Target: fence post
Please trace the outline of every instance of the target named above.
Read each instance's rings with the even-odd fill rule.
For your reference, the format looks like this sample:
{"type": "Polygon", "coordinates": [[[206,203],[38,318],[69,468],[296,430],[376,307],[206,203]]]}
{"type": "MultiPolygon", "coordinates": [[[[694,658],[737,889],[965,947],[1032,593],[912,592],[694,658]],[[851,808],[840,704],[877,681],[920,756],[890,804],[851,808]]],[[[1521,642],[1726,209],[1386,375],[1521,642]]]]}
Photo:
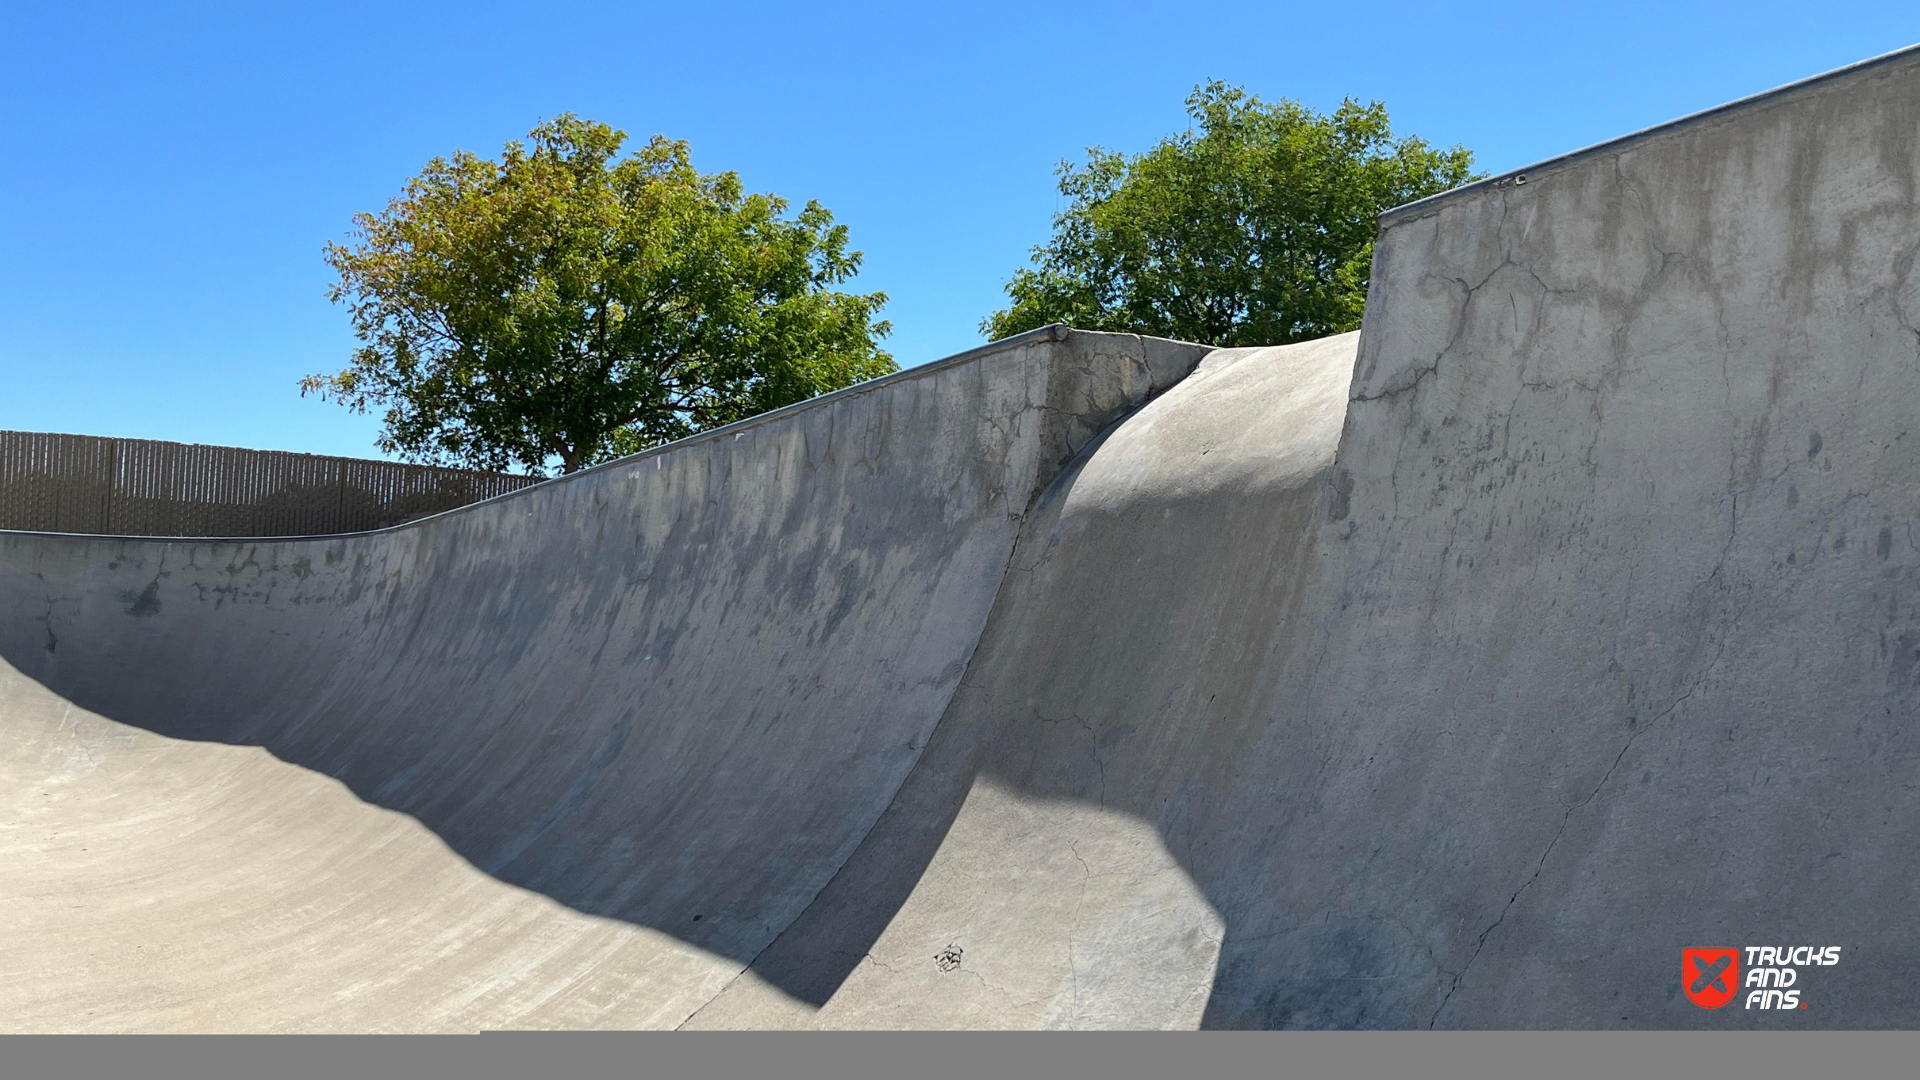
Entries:
{"type": "Polygon", "coordinates": [[[118,482],[120,467],[120,454],[119,439],[109,439],[107,448],[108,470],[107,481],[103,498],[101,533],[111,534],[113,493],[118,482]]]}

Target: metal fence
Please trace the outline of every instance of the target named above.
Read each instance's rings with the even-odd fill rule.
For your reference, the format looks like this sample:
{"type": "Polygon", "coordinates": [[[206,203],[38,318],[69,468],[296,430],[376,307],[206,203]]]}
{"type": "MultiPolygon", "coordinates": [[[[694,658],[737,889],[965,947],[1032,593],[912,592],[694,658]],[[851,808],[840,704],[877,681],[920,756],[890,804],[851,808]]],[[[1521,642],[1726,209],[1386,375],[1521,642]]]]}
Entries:
{"type": "Polygon", "coordinates": [[[156,441],[40,433],[0,431],[0,529],[140,536],[225,537],[318,535],[366,530],[393,525],[529,486],[541,478],[358,459],[156,441]]]}

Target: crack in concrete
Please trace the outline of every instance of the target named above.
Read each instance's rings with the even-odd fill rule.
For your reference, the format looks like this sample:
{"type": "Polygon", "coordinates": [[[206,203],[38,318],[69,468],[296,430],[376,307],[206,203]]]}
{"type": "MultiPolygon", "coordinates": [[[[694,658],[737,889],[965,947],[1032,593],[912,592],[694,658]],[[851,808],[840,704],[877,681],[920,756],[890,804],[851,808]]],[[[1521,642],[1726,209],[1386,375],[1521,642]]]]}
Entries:
{"type": "Polygon", "coordinates": [[[1430,1017],[1428,1029],[1434,1029],[1439,1017],[1480,953],[1489,937],[1503,922],[1520,897],[1540,876],[1549,857],[1566,831],[1573,813],[1591,803],[1606,785],[1635,740],[1643,733],[1665,718],[1694,694],[1696,687],[1682,694],[1662,712],[1632,732],[1601,779],[1586,797],[1566,809],[1559,827],[1543,851],[1531,875],[1511,896],[1496,919],[1479,936],[1466,962],[1453,977],[1448,989],[1430,1017]]]}
{"type": "Polygon", "coordinates": [[[1073,1005],[1068,1024],[1070,1030],[1078,1023],[1080,1011],[1080,990],[1075,939],[1079,931],[1081,912],[1083,908],[1087,888],[1092,876],[1090,865],[1077,850],[1077,841],[1069,840],[1069,850],[1080,863],[1083,870],[1083,877],[1072,917],[1069,922],[1067,943],[1068,947],[1069,969],[1073,995],[1073,1005]]]}
{"type": "Polygon", "coordinates": [[[1458,277],[1445,278],[1463,290],[1463,296],[1458,308],[1459,316],[1447,343],[1437,352],[1432,363],[1415,370],[1412,379],[1398,386],[1388,387],[1376,393],[1354,395],[1349,398],[1350,404],[1390,399],[1413,390],[1428,376],[1436,374],[1441,360],[1453,349],[1470,323],[1466,313],[1476,293],[1503,269],[1512,264],[1505,258],[1490,271],[1476,285],[1458,277]]]}

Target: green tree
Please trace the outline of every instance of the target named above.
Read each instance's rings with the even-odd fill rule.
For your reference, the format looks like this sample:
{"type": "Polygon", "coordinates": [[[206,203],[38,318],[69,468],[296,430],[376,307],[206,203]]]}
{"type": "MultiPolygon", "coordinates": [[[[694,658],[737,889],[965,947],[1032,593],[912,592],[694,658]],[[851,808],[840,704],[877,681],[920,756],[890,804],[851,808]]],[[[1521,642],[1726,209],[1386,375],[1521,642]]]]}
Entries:
{"type": "Polygon", "coordinates": [[[982,321],[981,330],[994,340],[1058,321],[1083,329],[1141,333],[1224,346],[1282,344],[1358,328],[1364,306],[1379,212],[1474,180],[1471,153],[1462,147],[1440,150],[1415,137],[1394,139],[1384,105],[1347,101],[1327,116],[1288,99],[1270,104],[1217,81],[1196,89],[1186,102],[1194,126],[1135,156],[1091,147],[1085,165],[1061,163],[1059,189],[1069,204],[1055,219],[1053,236],[1005,286],[1011,305],[982,321]]]}
{"type": "Polygon", "coordinates": [[[691,165],[687,143],[658,138],[622,157],[625,132],[566,114],[508,145],[498,162],[466,152],[432,160],[380,214],[356,214],[355,244],[328,244],[325,258],[339,276],[329,299],[348,305],[361,346],[338,374],[307,376],[301,387],[361,412],[385,408],[379,447],[412,460],[543,473],[554,459],[565,473],[896,370],[893,359],[875,344],[891,327],[875,318],[886,297],[834,290],[858,271],[862,253],[848,250],[847,228],[814,201],[789,216],[787,202],[771,194],[746,194],[734,172],[701,175],[691,165]]]}

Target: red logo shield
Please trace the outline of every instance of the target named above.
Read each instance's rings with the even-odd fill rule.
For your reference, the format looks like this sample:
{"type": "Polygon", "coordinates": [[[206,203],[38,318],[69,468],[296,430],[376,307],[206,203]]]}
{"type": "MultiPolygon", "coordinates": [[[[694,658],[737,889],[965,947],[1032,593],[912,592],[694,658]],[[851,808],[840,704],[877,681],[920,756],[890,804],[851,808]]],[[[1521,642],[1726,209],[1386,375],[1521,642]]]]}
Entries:
{"type": "Polygon", "coordinates": [[[1730,947],[1683,947],[1681,986],[1689,999],[1702,1008],[1715,1009],[1725,1006],[1733,999],[1740,984],[1739,949],[1730,947]]]}

